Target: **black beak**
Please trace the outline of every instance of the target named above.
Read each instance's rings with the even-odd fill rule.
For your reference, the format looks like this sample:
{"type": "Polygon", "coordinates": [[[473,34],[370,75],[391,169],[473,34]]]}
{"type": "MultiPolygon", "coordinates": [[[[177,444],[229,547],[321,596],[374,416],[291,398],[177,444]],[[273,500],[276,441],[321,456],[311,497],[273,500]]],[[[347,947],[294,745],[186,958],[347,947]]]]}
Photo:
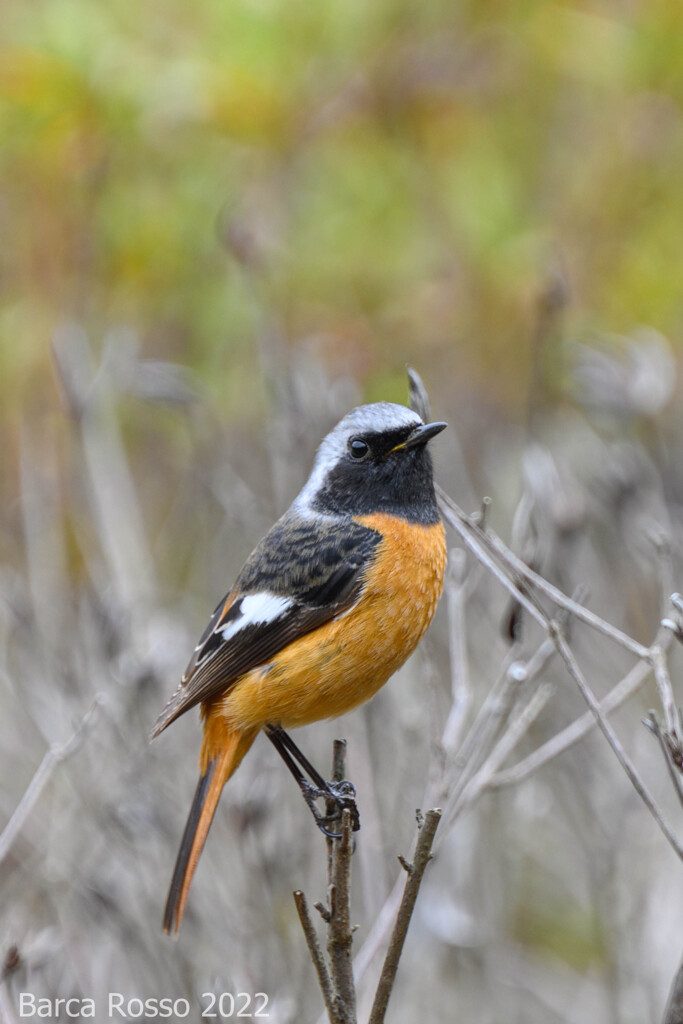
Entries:
{"type": "Polygon", "coordinates": [[[431,439],[447,427],[447,423],[440,421],[418,426],[409,436],[406,441],[396,447],[393,451],[402,450],[407,450],[425,444],[431,439]]]}

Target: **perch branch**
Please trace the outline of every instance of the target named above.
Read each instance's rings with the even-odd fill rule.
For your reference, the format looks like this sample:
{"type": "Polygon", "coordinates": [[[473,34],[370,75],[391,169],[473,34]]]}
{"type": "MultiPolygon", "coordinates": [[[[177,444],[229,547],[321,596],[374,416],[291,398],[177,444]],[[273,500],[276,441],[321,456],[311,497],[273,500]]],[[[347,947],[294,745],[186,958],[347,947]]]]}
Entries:
{"type": "Polygon", "coordinates": [[[350,923],[350,870],[353,847],[351,824],[351,812],[345,808],[342,815],[342,830],[339,840],[331,840],[333,845],[330,870],[329,901],[330,916],[327,947],[330,964],[330,972],[335,992],[335,1002],[339,1019],[344,1024],[356,1024],[356,997],[352,961],[352,931],[350,923]]]}
{"type": "MultiPolygon", "coordinates": [[[[328,906],[315,904],[328,928],[327,961],[324,956],[311,920],[305,895],[301,890],[295,891],[293,895],[312,961],[317,974],[330,1024],[356,1024],[356,996],[352,962],[352,929],[350,923],[350,872],[353,849],[351,811],[346,807],[341,815],[339,836],[327,838],[328,874],[328,906]]],[[[335,740],[333,750],[333,781],[338,782],[345,777],[345,740],[335,740]]],[[[336,806],[333,801],[328,801],[327,812],[332,815],[336,806]]]]}

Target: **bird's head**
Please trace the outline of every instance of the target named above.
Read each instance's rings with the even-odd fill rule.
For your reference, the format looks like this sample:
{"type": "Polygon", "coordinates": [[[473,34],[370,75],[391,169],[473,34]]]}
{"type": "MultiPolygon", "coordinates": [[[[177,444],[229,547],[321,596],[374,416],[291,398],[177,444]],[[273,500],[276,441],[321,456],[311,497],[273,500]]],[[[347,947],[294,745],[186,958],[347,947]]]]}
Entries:
{"type": "Polygon", "coordinates": [[[431,459],[427,446],[427,442],[447,426],[444,422],[424,423],[417,413],[403,406],[385,402],[359,406],[346,415],[323,440],[318,451],[311,476],[296,501],[296,506],[302,513],[314,511],[330,514],[349,514],[353,516],[382,511],[420,522],[435,522],[438,516],[434,494],[431,459]]]}

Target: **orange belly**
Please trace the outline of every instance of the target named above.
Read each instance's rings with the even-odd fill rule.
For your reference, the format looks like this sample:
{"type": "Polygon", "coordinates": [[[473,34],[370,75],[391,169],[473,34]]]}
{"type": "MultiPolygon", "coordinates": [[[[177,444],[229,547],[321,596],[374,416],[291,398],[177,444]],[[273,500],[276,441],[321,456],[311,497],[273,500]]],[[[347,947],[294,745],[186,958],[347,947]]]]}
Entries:
{"type": "Polygon", "coordinates": [[[229,728],[241,730],[259,728],[270,722],[288,728],[343,714],[369,699],[412,653],[430,623],[442,591],[446,557],[445,533],[441,522],[430,526],[411,524],[393,516],[380,513],[359,517],[357,521],[381,532],[384,538],[369,570],[361,598],[351,610],[284,648],[269,664],[248,672],[217,702],[229,728]]]}

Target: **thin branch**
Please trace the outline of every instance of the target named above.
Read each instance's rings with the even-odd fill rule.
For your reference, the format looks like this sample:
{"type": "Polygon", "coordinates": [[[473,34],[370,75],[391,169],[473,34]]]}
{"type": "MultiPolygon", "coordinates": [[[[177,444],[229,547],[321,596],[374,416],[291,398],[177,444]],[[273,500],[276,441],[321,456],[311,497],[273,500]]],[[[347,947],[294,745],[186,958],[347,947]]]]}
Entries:
{"type": "Polygon", "coordinates": [[[11,817],[0,835],[0,864],[3,861],[34,807],[58,764],[66,760],[77,750],[95,719],[97,709],[104,701],[104,695],[98,694],[71,737],[63,745],[53,745],[45,754],[29,785],[11,817]]]}
{"type": "Polygon", "coordinates": [[[319,984],[331,1024],[339,1024],[340,1020],[337,1010],[331,978],[311,919],[305,895],[302,890],[296,890],[293,895],[299,917],[306,940],[311,958],[317,973],[319,984]]]}
{"type": "Polygon", "coordinates": [[[361,947],[354,959],[354,973],[357,985],[364,977],[378,952],[386,941],[391,932],[393,923],[400,906],[403,888],[403,876],[401,872],[396,878],[390,892],[386,898],[361,947]]]}
{"type": "Polygon", "coordinates": [[[383,1024],[389,999],[394,983],[408,928],[426,866],[430,859],[433,841],[441,816],[439,808],[428,811],[419,831],[413,863],[406,866],[408,874],[395,925],[386,955],[368,1024],[383,1024]]]}
{"type": "Polygon", "coordinates": [[[485,563],[509,591],[514,593],[535,619],[545,627],[562,657],[598,724],[629,778],[679,857],[683,860],[683,849],[679,843],[631,761],[626,754],[604,713],[599,702],[590,689],[568,645],[561,629],[524,590],[510,580],[484,547],[493,548],[496,555],[504,560],[517,572],[551,598],[560,606],[641,658],[653,662],[653,652],[584,608],[552,586],[531,570],[498,540],[480,530],[441,489],[436,488],[443,513],[469,546],[485,563]]]}
{"type": "Polygon", "coordinates": [[[527,591],[522,589],[502,570],[493,556],[489,552],[488,535],[477,526],[465,514],[437,484],[436,489],[442,514],[447,521],[458,533],[469,548],[499,581],[503,586],[529,613],[541,626],[546,626],[546,617],[534,598],[527,591]]]}
{"type": "MultiPolygon", "coordinates": [[[[304,893],[298,890],[293,894],[312,960],[317,973],[330,1024],[356,1024],[356,997],[352,959],[352,929],[350,923],[350,873],[353,848],[351,810],[346,808],[342,811],[339,836],[327,838],[328,906],[315,904],[328,928],[327,950],[329,967],[324,957],[311,922],[304,893]]],[[[334,740],[332,779],[338,783],[344,778],[346,743],[342,740],[334,740]]],[[[333,800],[327,800],[327,814],[331,816],[338,807],[333,800]]]]}
{"type": "Polygon", "coordinates": [[[0,969],[0,1024],[15,1024],[15,1018],[9,994],[9,979],[21,964],[21,959],[17,945],[12,945],[7,950],[4,957],[4,961],[0,969]]]}
{"type": "Polygon", "coordinates": [[[500,538],[491,531],[486,534],[495,552],[499,553],[514,570],[535,586],[559,607],[570,613],[576,618],[606,636],[638,657],[648,657],[649,650],[630,636],[562,592],[529,567],[504,544],[500,538]]]}
{"type": "MultiPolygon", "coordinates": [[[[580,739],[596,725],[598,718],[590,711],[511,769],[497,772],[486,780],[486,788],[510,784],[526,777],[580,739]]],[[[482,705],[457,754],[453,766],[460,771],[465,767],[476,749],[487,749],[486,744],[478,742],[485,731],[490,743],[495,732],[490,729],[490,718],[500,716],[501,702],[505,703],[511,680],[509,673],[515,663],[510,659],[482,705]]],[[[508,591],[523,604],[550,635],[550,621],[546,613],[530,601],[486,553],[477,539],[468,532],[474,525],[455,507],[463,518],[462,522],[446,508],[444,514],[479,560],[490,569],[508,591]]],[[[396,881],[355,959],[355,970],[357,982],[363,977],[386,938],[401,899],[401,877],[396,881]]],[[[643,682],[651,672],[650,650],[638,644],[627,642],[624,646],[643,658],[605,698],[602,708],[605,714],[623,703],[643,682]]],[[[617,642],[621,641],[621,633],[591,613],[586,617],[582,604],[565,597],[563,603],[569,613],[594,626],[617,642]]],[[[526,665],[527,679],[541,672],[555,648],[555,642],[549,634],[526,665]]],[[[438,793],[446,792],[453,781],[449,778],[444,782],[443,774],[427,788],[431,800],[438,793]]],[[[458,779],[457,792],[449,791],[450,800],[458,799],[474,777],[473,769],[467,778],[458,779]]],[[[670,640],[670,630],[660,630],[654,642],[665,650],[670,640]]],[[[650,797],[646,804],[662,827],[661,815],[650,797]]],[[[672,839],[677,853],[679,848],[669,828],[667,837],[672,839]]],[[[532,714],[541,709],[535,702],[531,708],[532,714]]],[[[544,693],[538,700],[543,702],[547,699],[544,693]]],[[[665,835],[668,827],[664,822],[665,835]]]]}
{"type": "Polygon", "coordinates": [[[643,724],[655,735],[660,745],[670,777],[680,803],[683,807],[683,783],[680,770],[674,759],[668,733],[663,731],[654,712],[650,712],[648,716],[643,720],[643,724]]]}
{"type": "Polygon", "coordinates": [[[15,1024],[15,1019],[9,1001],[6,997],[4,984],[0,984],[0,1024],[15,1024]]]}
{"type": "Polygon", "coordinates": [[[555,688],[551,683],[542,684],[521,711],[512,720],[509,726],[502,735],[479,770],[449,804],[444,815],[446,822],[449,826],[463,810],[474,802],[491,784],[500,766],[527,732],[554,693],[555,688]]]}
{"type": "MultiPolygon", "coordinates": [[[[330,918],[329,922],[328,947],[332,978],[338,1004],[341,1005],[340,1018],[343,1022],[355,1020],[355,991],[351,957],[352,933],[350,925],[350,883],[351,859],[354,849],[352,836],[350,811],[344,811],[337,821],[340,826],[340,838],[327,838],[328,859],[328,883],[330,918]]],[[[346,776],[346,740],[334,739],[333,746],[332,777],[334,782],[340,783],[346,776]]],[[[327,813],[332,816],[339,808],[332,802],[328,802],[327,813]]]]}
{"type": "MultiPolygon", "coordinates": [[[[510,653],[504,663],[503,668],[487,695],[464,739],[456,756],[446,768],[462,772],[478,749],[485,749],[482,736],[495,732],[502,715],[502,706],[511,706],[507,693],[510,687],[518,685],[515,668],[519,664],[510,653]],[[496,726],[491,728],[495,720],[496,726]]],[[[357,985],[365,975],[380,949],[387,940],[400,905],[403,888],[403,879],[399,873],[354,961],[355,974],[357,985]]],[[[443,771],[426,786],[422,805],[440,801],[450,795],[450,787],[457,785],[451,774],[445,775],[443,771]]],[[[551,641],[546,637],[524,667],[527,682],[539,674],[555,650],[551,641]]]]}
{"type": "Polygon", "coordinates": [[[511,572],[533,584],[559,607],[571,613],[574,617],[602,633],[640,658],[650,658],[649,649],[563,593],[530,568],[519,558],[492,532],[483,530],[437,485],[436,489],[442,513],[478,557],[485,556],[485,563],[502,583],[542,625],[546,625],[543,615],[539,613],[538,606],[532,603],[529,595],[502,573],[498,565],[491,560],[494,556],[503,560],[511,572]]]}
{"type": "MultiPolygon", "coordinates": [[[[68,407],[80,432],[89,496],[102,550],[109,566],[112,588],[120,607],[130,611],[149,606],[154,592],[153,564],[138,496],[131,472],[113,402],[111,388],[111,373],[103,363],[95,376],[92,353],[85,333],[78,325],[68,324],[56,330],[52,343],[55,364],[68,400],[68,407]]],[[[112,352],[120,339],[110,335],[109,345],[112,352]]]]}
{"type": "Polygon", "coordinates": [[[651,648],[650,658],[661,703],[665,718],[666,731],[672,742],[680,746],[680,719],[675,700],[672,684],[663,650],[656,645],[651,648]]]}
{"type": "Polygon", "coordinates": [[[683,1024],[683,961],[677,972],[669,997],[665,1011],[662,1024],[683,1024]]]}
{"type": "Polygon", "coordinates": [[[420,375],[411,365],[406,365],[406,369],[409,381],[409,402],[410,408],[422,418],[423,422],[428,423],[431,418],[431,407],[428,393],[420,375]]]}
{"type": "MultiPolygon", "coordinates": [[[[620,750],[619,743],[605,718],[605,713],[618,705],[640,686],[651,670],[651,650],[585,608],[577,601],[568,597],[533,572],[498,540],[494,539],[437,487],[442,513],[480,563],[489,569],[507,591],[520,603],[548,634],[527,667],[528,672],[540,672],[558,644],[553,632],[557,627],[526,584],[534,585],[559,607],[642,659],[606,698],[602,708],[583,680],[583,692],[591,711],[512,769],[504,772],[498,769],[550,697],[550,691],[543,686],[499,739],[492,753],[476,774],[471,770],[468,779],[460,777],[457,794],[449,794],[464,805],[486,788],[510,783],[526,776],[583,736],[597,723],[604,727],[621,754],[620,760],[632,782],[679,855],[680,847],[631,763],[620,750]]],[[[501,706],[507,704],[509,709],[514,663],[509,662],[485,701],[451,765],[461,773],[476,750],[486,751],[496,735],[491,720],[502,719],[501,706]],[[486,732],[486,744],[474,742],[486,732]]],[[[360,981],[384,941],[401,900],[401,878],[394,885],[355,960],[356,978],[360,981]]],[[[446,785],[444,773],[429,787],[434,795],[438,786],[446,785]]],[[[655,643],[665,643],[660,633],[655,643]]]]}
{"type": "MultiPolygon", "coordinates": [[[[498,788],[519,783],[578,742],[596,727],[596,719],[592,712],[588,711],[555,735],[515,765],[498,772],[490,783],[490,788],[498,788]]],[[[605,715],[616,709],[638,690],[652,672],[652,665],[646,660],[640,660],[599,703],[605,715]]],[[[662,644],[668,645],[671,635],[668,631],[662,631],[662,644]]]]}
{"type": "Polygon", "coordinates": [[[607,718],[599,702],[591,690],[561,630],[556,623],[551,622],[551,629],[557,648],[578,688],[594,716],[598,725],[632,784],[648,808],[679,858],[683,860],[683,850],[670,827],[662,815],[655,801],[622,746],[607,718]]]}
{"type": "Polygon", "coordinates": [[[502,671],[487,694],[472,723],[455,757],[428,792],[429,798],[443,804],[445,800],[450,808],[454,805],[477,772],[497,737],[504,738],[506,734],[504,726],[517,699],[521,686],[527,686],[543,669],[556,650],[552,642],[547,636],[526,663],[513,659],[513,651],[506,660],[502,671]]]}
{"type": "Polygon", "coordinates": [[[485,748],[485,738],[495,732],[506,711],[511,705],[511,693],[517,682],[515,668],[516,663],[512,651],[505,659],[498,675],[487,693],[472,722],[467,733],[456,752],[446,747],[448,753],[455,754],[453,765],[457,770],[464,770],[466,766],[471,764],[473,757],[485,748]]]}
{"type": "Polygon", "coordinates": [[[457,800],[477,771],[513,707],[518,691],[520,680],[515,669],[516,661],[506,666],[494,683],[479,710],[455,758],[446,765],[446,770],[434,786],[427,792],[431,799],[441,802],[446,801],[449,807],[457,800]]]}
{"type": "Polygon", "coordinates": [[[471,701],[471,692],[466,641],[465,611],[466,593],[465,552],[460,549],[450,551],[448,572],[445,589],[449,626],[448,632],[451,670],[451,692],[452,704],[442,736],[441,745],[445,752],[457,749],[471,701]]]}

